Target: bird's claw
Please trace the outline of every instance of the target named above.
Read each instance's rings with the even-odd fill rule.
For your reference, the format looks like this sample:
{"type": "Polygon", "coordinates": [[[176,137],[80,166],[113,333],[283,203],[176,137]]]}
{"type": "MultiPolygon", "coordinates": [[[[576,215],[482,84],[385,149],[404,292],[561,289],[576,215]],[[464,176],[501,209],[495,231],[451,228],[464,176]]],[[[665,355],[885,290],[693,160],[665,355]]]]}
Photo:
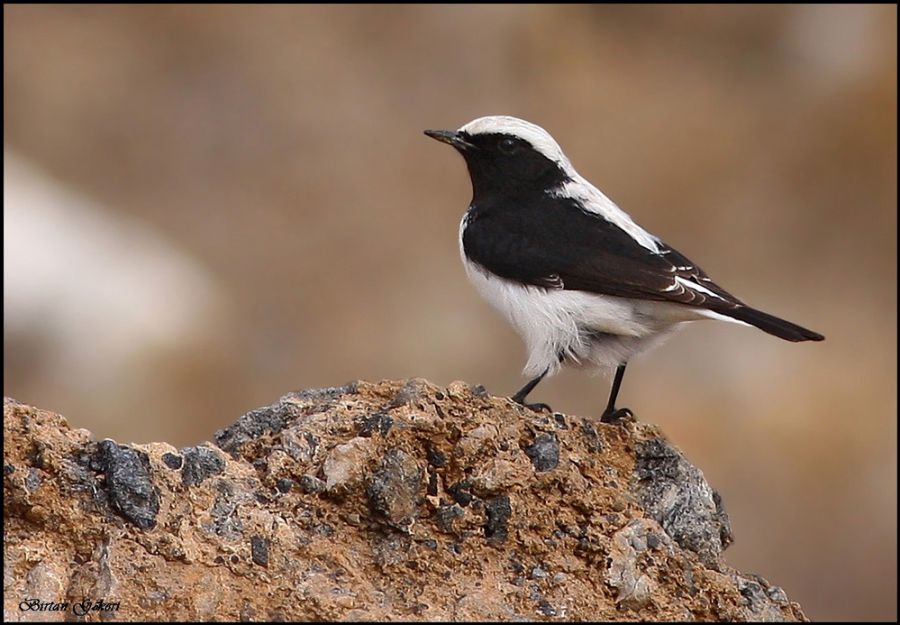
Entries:
{"type": "Polygon", "coordinates": [[[515,397],[510,398],[516,403],[524,407],[539,413],[544,412],[553,413],[552,408],[548,404],[544,403],[527,403],[522,400],[515,397]]]}
{"type": "Polygon", "coordinates": [[[620,408],[618,409],[606,410],[601,417],[600,421],[603,423],[619,423],[627,418],[633,418],[634,416],[633,412],[627,408],[620,408]]]}

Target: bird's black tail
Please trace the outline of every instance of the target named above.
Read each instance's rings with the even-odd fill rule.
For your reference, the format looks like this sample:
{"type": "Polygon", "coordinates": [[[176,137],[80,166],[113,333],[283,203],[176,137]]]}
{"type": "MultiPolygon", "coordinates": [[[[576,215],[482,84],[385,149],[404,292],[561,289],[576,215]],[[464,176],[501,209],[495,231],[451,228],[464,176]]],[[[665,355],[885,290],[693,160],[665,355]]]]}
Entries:
{"type": "Polygon", "coordinates": [[[823,341],[824,336],[795,324],[753,308],[742,306],[728,311],[721,311],[726,315],[754,326],[766,332],[782,339],[794,342],[809,341],[823,341]]]}

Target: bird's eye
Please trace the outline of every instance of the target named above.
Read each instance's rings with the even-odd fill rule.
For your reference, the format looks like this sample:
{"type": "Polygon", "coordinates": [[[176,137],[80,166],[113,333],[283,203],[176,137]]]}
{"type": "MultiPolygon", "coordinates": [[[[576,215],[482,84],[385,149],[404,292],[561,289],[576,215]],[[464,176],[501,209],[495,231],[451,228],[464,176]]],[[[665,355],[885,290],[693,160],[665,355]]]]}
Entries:
{"type": "Polygon", "coordinates": [[[504,138],[499,141],[498,146],[499,151],[504,154],[511,155],[517,152],[520,146],[518,142],[511,138],[504,138]]]}

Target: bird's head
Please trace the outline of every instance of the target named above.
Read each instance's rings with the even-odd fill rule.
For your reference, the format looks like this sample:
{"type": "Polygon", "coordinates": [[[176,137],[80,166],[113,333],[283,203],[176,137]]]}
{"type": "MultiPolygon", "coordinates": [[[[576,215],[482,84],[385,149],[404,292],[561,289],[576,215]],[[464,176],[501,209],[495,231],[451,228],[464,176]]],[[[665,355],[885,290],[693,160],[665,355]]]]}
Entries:
{"type": "Polygon", "coordinates": [[[559,187],[576,175],[570,163],[552,136],[539,126],[517,118],[506,116],[488,116],[471,121],[455,131],[425,130],[426,135],[456,148],[466,160],[476,197],[493,194],[511,196],[546,191],[559,187]]]}

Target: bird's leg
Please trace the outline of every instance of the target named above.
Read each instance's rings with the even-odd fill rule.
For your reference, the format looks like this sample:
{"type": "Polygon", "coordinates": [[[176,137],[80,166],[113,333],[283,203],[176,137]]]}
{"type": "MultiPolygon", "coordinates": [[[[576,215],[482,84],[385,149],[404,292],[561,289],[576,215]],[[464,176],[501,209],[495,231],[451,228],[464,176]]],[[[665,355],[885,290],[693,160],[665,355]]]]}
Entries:
{"type": "Polygon", "coordinates": [[[633,416],[633,413],[627,408],[616,409],[615,404],[627,364],[627,363],[617,366],[616,373],[613,382],[610,395],[607,406],[601,418],[601,422],[608,423],[618,422],[623,418],[627,416],[633,416]]]}
{"type": "Polygon", "coordinates": [[[511,397],[512,400],[526,407],[539,412],[545,410],[552,413],[552,409],[545,403],[526,403],[525,398],[534,388],[547,374],[549,370],[549,366],[543,373],[531,380],[511,397]]]}

